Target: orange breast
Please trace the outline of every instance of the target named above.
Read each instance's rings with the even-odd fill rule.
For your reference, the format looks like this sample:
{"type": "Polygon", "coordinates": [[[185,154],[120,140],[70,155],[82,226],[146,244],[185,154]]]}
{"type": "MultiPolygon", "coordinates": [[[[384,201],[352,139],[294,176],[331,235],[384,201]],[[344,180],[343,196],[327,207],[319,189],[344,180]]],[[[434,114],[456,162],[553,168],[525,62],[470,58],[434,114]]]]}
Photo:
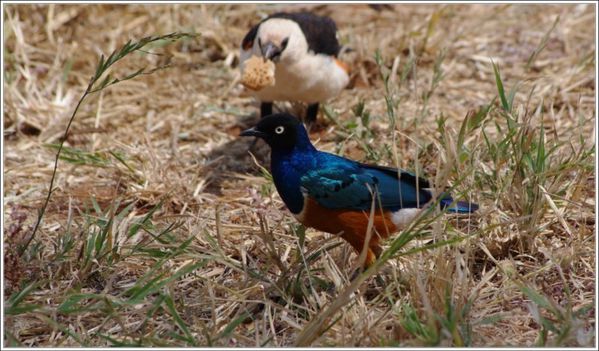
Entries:
{"type": "MultiPolygon", "coordinates": [[[[359,254],[364,247],[367,231],[369,219],[369,212],[356,210],[333,210],[322,207],[315,200],[308,198],[304,205],[304,210],[299,220],[305,225],[326,232],[333,234],[340,234],[342,238],[349,242],[359,254]]],[[[370,265],[380,254],[382,250],[379,245],[380,240],[386,238],[398,229],[391,220],[391,213],[375,210],[373,221],[373,231],[369,243],[369,248],[367,255],[366,265],[370,265]]]]}

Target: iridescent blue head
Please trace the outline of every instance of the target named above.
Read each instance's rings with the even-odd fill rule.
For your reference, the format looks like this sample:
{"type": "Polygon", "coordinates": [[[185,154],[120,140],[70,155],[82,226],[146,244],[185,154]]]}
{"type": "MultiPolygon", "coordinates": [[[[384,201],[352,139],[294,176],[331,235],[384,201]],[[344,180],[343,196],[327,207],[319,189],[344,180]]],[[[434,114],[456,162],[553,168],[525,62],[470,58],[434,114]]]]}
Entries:
{"type": "Polygon", "coordinates": [[[294,116],[284,113],[266,116],[254,127],[242,132],[240,136],[253,136],[261,138],[271,147],[271,171],[276,188],[288,208],[294,213],[300,213],[303,207],[304,200],[301,190],[301,177],[314,168],[319,158],[320,153],[314,148],[302,123],[294,116]]]}
{"type": "Polygon", "coordinates": [[[298,118],[286,113],[279,113],[265,117],[254,127],[243,131],[239,136],[253,136],[261,138],[269,145],[274,152],[289,152],[293,150],[314,150],[307,133],[303,125],[298,118]]]}

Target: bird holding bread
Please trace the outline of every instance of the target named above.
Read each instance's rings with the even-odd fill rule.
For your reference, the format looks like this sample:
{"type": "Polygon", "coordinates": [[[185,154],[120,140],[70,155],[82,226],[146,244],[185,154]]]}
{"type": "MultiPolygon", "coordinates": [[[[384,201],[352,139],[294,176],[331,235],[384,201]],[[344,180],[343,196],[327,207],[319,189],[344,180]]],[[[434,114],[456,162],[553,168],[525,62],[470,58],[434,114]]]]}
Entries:
{"type": "Polygon", "coordinates": [[[306,121],[310,123],[315,122],[318,114],[319,104],[336,96],[347,86],[349,79],[347,66],[337,58],[340,50],[335,22],[329,18],[306,12],[294,13],[279,12],[271,15],[251,28],[242,40],[240,56],[241,81],[260,102],[260,116],[264,117],[273,113],[273,102],[278,101],[302,102],[307,104],[306,121]]]}
{"type": "Polygon", "coordinates": [[[365,266],[371,265],[382,252],[380,241],[406,226],[426,207],[438,202],[439,206],[449,212],[463,214],[471,213],[479,209],[477,204],[454,200],[448,193],[435,198],[427,181],[408,172],[389,167],[366,164],[317,150],[311,143],[305,128],[299,119],[289,114],[273,114],[264,118],[254,127],[242,132],[240,136],[254,136],[264,139],[271,149],[271,171],[275,186],[284,203],[298,221],[307,226],[326,232],[339,235],[353,246],[358,253],[367,249],[365,266]],[[375,207],[371,237],[366,246],[371,207],[375,207]]]}

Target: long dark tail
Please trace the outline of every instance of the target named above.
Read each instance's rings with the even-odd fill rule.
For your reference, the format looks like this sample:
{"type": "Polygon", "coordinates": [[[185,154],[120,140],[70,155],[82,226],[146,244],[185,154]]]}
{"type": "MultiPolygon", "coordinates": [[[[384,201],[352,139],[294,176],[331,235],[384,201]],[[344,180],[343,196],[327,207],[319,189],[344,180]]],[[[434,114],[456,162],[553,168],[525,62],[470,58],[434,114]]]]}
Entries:
{"type": "Polygon", "coordinates": [[[463,201],[455,201],[451,197],[447,196],[440,200],[440,205],[442,209],[447,209],[447,212],[452,213],[464,214],[468,213],[472,213],[479,209],[479,204],[471,203],[463,201]]]}

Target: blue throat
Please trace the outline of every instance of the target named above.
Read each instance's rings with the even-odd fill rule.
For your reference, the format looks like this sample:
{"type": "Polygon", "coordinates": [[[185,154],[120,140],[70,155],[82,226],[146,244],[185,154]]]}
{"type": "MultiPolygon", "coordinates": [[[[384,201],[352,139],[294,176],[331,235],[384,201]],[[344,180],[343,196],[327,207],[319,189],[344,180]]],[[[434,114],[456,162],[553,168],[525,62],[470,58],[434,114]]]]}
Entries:
{"type": "Polygon", "coordinates": [[[297,141],[294,147],[289,149],[272,146],[271,161],[271,170],[274,182],[278,192],[286,205],[292,213],[297,214],[301,212],[303,208],[304,200],[301,190],[301,177],[308,171],[316,167],[318,156],[318,151],[311,143],[304,128],[297,128],[297,141]]]}

